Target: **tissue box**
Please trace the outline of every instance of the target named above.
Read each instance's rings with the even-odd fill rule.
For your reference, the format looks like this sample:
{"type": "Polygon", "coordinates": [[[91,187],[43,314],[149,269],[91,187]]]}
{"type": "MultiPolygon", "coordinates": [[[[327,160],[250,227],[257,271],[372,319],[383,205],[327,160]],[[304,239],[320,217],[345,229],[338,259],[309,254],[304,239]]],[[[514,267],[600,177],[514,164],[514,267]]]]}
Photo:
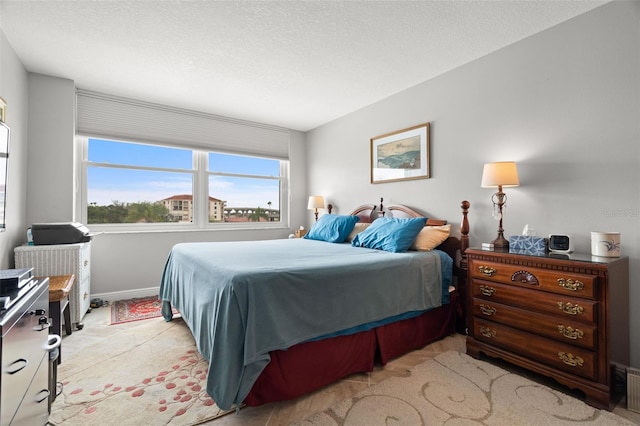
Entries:
{"type": "Polygon", "coordinates": [[[545,237],[516,235],[517,236],[509,236],[509,250],[523,253],[536,255],[545,254],[546,250],[546,242],[545,237]]]}

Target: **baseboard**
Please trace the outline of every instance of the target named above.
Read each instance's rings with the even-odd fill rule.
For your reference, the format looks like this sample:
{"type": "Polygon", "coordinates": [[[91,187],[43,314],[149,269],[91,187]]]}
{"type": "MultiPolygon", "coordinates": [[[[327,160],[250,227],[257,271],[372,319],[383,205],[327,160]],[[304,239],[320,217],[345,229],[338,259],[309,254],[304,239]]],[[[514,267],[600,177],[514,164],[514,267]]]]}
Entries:
{"type": "Polygon", "coordinates": [[[90,298],[98,298],[108,302],[113,302],[119,300],[125,300],[129,299],[156,296],[159,294],[159,287],[152,287],[141,289],[120,291],[116,292],[102,293],[92,293],[90,298]]]}

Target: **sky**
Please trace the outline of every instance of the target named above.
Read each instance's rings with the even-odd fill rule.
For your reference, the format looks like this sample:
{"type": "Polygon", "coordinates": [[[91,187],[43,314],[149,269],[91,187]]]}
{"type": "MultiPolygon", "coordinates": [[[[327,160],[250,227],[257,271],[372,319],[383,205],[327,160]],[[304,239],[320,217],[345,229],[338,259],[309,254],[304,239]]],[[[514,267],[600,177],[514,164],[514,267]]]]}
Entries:
{"type": "MultiPolygon", "coordinates": [[[[158,171],[89,166],[88,171],[88,203],[95,203],[99,205],[108,205],[115,201],[123,202],[156,201],[178,194],[192,194],[192,185],[193,174],[183,170],[192,170],[192,150],[140,144],[125,143],[91,138],[89,142],[88,158],[89,162],[172,169],[177,171],[158,171]]],[[[209,179],[209,195],[227,202],[228,207],[260,207],[267,208],[270,201],[272,208],[279,208],[279,181],[277,180],[212,175],[209,179]]],[[[209,153],[209,170],[213,172],[268,176],[279,176],[279,160],[274,160],[227,154],[209,153]]]]}

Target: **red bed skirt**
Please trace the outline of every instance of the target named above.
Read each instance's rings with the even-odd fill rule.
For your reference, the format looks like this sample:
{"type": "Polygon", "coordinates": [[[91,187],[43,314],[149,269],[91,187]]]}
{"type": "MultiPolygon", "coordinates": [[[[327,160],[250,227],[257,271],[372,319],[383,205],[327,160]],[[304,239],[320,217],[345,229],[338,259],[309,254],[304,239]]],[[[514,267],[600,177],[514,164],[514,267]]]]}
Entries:
{"type": "Polygon", "coordinates": [[[299,344],[288,349],[270,352],[271,361],[263,371],[243,402],[251,407],[271,402],[292,399],[311,392],[354,373],[372,371],[376,360],[384,365],[390,360],[443,338],[455,332],[456,317],[459,295],[454,290],[450,295],[450,303],[416,317],[381,326],[371,330],[350,335],[299,344]]]}

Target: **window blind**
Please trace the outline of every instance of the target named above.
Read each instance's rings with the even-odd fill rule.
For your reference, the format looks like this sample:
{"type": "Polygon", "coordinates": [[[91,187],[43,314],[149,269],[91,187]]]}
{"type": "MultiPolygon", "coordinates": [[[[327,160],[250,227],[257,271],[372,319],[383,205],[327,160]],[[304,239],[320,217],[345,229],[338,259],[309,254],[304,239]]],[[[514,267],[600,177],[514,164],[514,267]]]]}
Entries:
{"type": "Polygon", "coordinates": [[[82,135],[170,145],[178,145],[198,149],[222,151],[237,154],[257,155],[280,159],[288,159],[290,134],[288,129],[161,105],[84,90],[77,90],[77,114],[76,119],[77,133],[82,135]]]}

